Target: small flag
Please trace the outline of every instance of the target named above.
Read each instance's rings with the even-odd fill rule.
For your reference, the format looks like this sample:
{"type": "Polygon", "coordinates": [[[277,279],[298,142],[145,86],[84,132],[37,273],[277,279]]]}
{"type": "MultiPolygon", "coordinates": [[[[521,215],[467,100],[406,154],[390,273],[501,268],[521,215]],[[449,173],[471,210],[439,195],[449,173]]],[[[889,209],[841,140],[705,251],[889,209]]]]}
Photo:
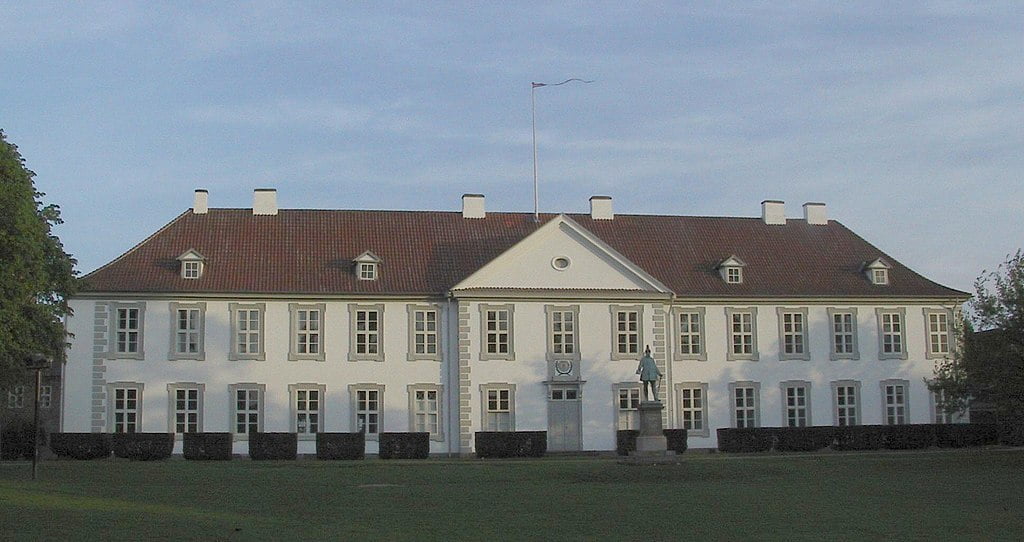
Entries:
{"type": "Polygon", "coordinates": [[[531,82],[532,88],[535,88],[547,86],[557,86],[565,84],[572,81],[577,81],[583,83],[593,83],[593,80],[585,80],[578,78],[571,78],[566,80],[559,83],[552,84],[533,82],[531,82]]]}

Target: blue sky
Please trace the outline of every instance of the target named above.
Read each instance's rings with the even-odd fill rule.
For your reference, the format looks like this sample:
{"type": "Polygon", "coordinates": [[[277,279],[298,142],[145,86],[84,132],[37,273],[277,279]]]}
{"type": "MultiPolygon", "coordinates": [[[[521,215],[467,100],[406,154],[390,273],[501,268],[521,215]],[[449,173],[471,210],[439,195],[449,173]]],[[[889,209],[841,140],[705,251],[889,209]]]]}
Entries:
{"type": "Polygon", "coordinates": [[[64,210],[60,236],[85,273],[111,260],[191,206],[194,188],[208,188],[211,207],[250,207],[255,187],[276,187],[281,208],[459,210],[462,193],[484,193],[489,211],[533,211],[530,82],[582,77],[596,82],[538,89],[536,98],[541,212],[587,212],[589,195],[611,195],[617,213],[758,216],[762,199],[785,199],[789,216],[800,216],[804,201],[825,201],[830,216],[932,280],[967,291],[983,269],[992,269],[1024,244],[1024,12],[1023,4],[929,3],[656,3],[345,3],[88,3],[0,2],[0,126],[37,174],[37,187],[64,210]]]}

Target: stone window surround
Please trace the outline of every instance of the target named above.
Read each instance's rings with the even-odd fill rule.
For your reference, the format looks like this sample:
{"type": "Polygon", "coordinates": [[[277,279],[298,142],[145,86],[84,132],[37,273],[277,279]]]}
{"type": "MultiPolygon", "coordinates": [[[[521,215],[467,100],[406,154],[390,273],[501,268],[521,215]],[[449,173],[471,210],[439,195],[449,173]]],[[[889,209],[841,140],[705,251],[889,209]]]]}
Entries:
{"type": "Polygon", "coordinates": [[[444,336],[442,332],[442,312],[440,306],[436,304],[407,304],[408,324],[408,338],[407,361],[414,361],[424,360],[429,361],[440,361],[442,358],[442,337],[444,336]],[[430,353],[424,353],[420,354],[415,352],[415,337],[417,333],[415,326],[415,317],[417,312],[428,312],[433,311],[436,316],[435,322],[436,328],[433,333],[436,338],[436,352],[432,354],[430,353]]]}
{"type": "Polygon", "coordinates": [[[377,433],[365,432],[365,439],[369,441],[375,441],[379,440],[379,433],[384,431],[385,402],[385,385],[374,383],[357,383],[348,385],[348,389],[350,398],[350,427],[353,432],[358,431],[358,392],[368,390],[377,391],[377,433]]]}
{"type": "Polygon", "coordinates": [[[20,409],[25,407],[26,387],[23,385],[17,385],[8,390],[7,395],[8,399],[7,404],[7,409],[20,409]]]}
{"type": "Polygon", "coordinates": [[[236,303],[233,302],[229,304],[229,312],[231,320],[230,327],[231,336],[230,339],[230,348],[228,356],[229,361],[246,360],[251,360],[264,361],[266,358],[265,346],[266,310],[266,303],[254,303],[250,304],[236,303]],[[258,346],[259,350],[257,353],[238,353],[238,313],[242,310],[249,311],[255,310],[259,312],[258,346]]]}
{"type": "Polygon", "coordinates": [[[725,307],[727,343],[726,354],[726,361],[733,361],[746,360],[749,361],[759,361],[758,342],[757,307],[725,307]],[[751,316],[751,354],[737,354],[733,352],[733,314],[749,313],[751,316]]]}
{"type": "Polygon", "coordinates": [[[854,408],[856,423],[855,425],[862,425],[862,406],[861,381],[845,379],[843,380],[836,380],[830,382],[832,393],[832,408],[833,426],[839,426],[838,401],[838,393],[837,388],[842,387],[854,387],[854,408]]]}
{"type": "Polygon", "coordinates": [[[485,431],[489,431],[487,422],[488,406],[488,392],[492,390],[501,390],[505,389],[509,390],[509,431],[516,431],[516,384],[510,383],[485,383],[479,385],[481,401],[481,430],[485,431]]]}
{"type": "Polygon", "coordinates": [[[205,361],[205,338],[206,330],[205,326],[206,302],[192,302],[188,303],[180,302],[169,302],[170,324],[170,344],[168,356],[168,360],[188,360],[205,361]],[[179,321],[178,316],[178,310],[199,310],[197,349],[197,353],[178,352],[177,345],[178,345],[177,336],[178,332],[183,331],[178,328],[179,321]]]}
{"type": "Polygon", "coordinates": [[[834,307],[827,308],[830,349],[830,360],[834,361],[844,359],[859,360],[859,354],[858,311],[856,307],[846,307],[842,308],[834,307]],[[853,353],[840,353],[836,352],[836,346],[835,315],[839,314],[852,314],[851,321],[853,326],[852,333],[852,337],[853,353]]]}
{"type": "Polygon", "coordinates": [[[430,440],[441,442],[445,441],[444,428],[446,422],[444,416],[444,386],[439,384],[427,383],[407,384],[409,421],[409,431],[416,432],[415,417],[417,412],[415,408],[415,391],[436,391],[437,403],[438,433],[430,433],[430,440]]]}
{"type": "Polygon", "coordinates": [[[909,381],[904,379],[887,379],[880,382],[882,416],[881,423],[884,425],[889,425],[887,411],[888,404],[886,401],[886,387],[890,385],[902,385],[904,390],[902,408],[903,406],[903,424],[910,424],[910,394],[909,381]]]}
{"type": "Polygon", "coordinates": [[[480,360],[501,360],[514,361],[515,357],[514,312],[515,304],[505,304],[497,305],[480,303],[479,307],[481,340],[480,353],[480,360]],[[487,353],[487,311],[501,311],[507,311],[508,317],[508,353],[502,353],[498,352],[492,353],[487,353]]]}
{"type": "Polygon", "coordinates": [[[637,361],[639,357],[643,355],[645,345],[644,336],[644,305],[609,305],[609,309],[611,318],[611,354],[610,359],[614,361],[622,360],[637,361]],[[637,327],[636,331],[637,339],[637,352],[633,353],[627,352],[619,352],[618,347],[619,342],[618,315],[624,312],[635,312],[637,315],[637,327]]]}
{"type": "Polygon", "coordinates": [[[316,440],[316,433],[298,433],[297,424],[297,391],[318,391],[318,408],[316,412],[318,415],[318,432],[323,432],[325,425],[325,413],[326,385],[314,383],[297,383],[288,385],[290,421],[289,422],[290,432],[297,433],[298,440],[316,440]]]}
{"type": "MultiPolygon", "coordinates": [[[[693,430],[688,430],[688,436],[707,438],[710,436],[709,410],[708,399],[708,383],[692,381],[694,382],[679,382],[674,385],[677,405],[678,407],[677,416],[678,424],[682,429],[683,421],[683,396],[682,391],[685,389],[701,389],[701,406],[703,425],[703,429],[699,431],[693,430]]],[[[732,392],[730,389],[730,396],[732,392]]]]}
{"type": "Polygon", "coordinates": [[[761,401],[760,382],[748,381],[737,381],[728,383],[729,395],[730,427],[737,428],[735,397],[736,399],[736,390],[740,388],[754,388],[754,427],[761,427],[761,401]]]}
{"type": "Polygon", "coordinates": [[[236,392],[240,390],[256,390],[258,399],[257,420],[257,431],[263,431],[265,419],[266,385],[250,382],[246,383],[236,383],[228,385],[229,403],[229,423],[228,427],[234,441],[247,441],[249,438],[249,433],[237,433],[236,410],[237,399],[236,398],[236,392]]]}
{"type": "Polygon", "coordinates": [[[895,359],[904,360],[908,359],[908,347],[906,339],[906,309],[902,307],[898,308],[879,308],[875,308],[877,324],[878,346],[878,359],[895,359]],[[883,315],[888,314],[899,314],[900,330],[899,335],[900,339],[901,351],[889,353],[884,352],[884,334],[883,315]]]}
{"type": "MultiPolygon", "coordinates": [[[[621,427],[621,418],[623,410],[620,407],[619,403],[621,390],[633,390],[638,392],[638,402],[642,399],[643,395],[642,384],[635,382],[620,382],[612,384],[613,396],[613,401],[615,416],[615,427],[617,428],[621,427]]],[[[637,426],[633,429],[639,429],[639,414],[638,413],[637,426]]]]}
{"type": "Polygon", "coordinates": [[[809,427],[813,425],[812,416],[812,385],[810,381],[802,380],[788,380],[779,382],[782,412],[781,424],[784,428],[789,426],[787,388],[804,388],[804,393],[805,403],[804,407],[806,420],[805,426],[809,427]]]}
{"type": "Polygon", "coordinates": [[[144,383],[129,381],[118,381],[106,383],[107,403],[107,432],[114,433],[115,429],[116,389],[134,389],[138,392],[136,393],[135,424],[135,432],[143,432],[143,409],[144,383]]]}
{"type": "Polygon", "coordinates": [[[106,354],[107,359],[124,359],[145,360],[145,348],[144,341],[146,302],[142,301],[139,302],[108,302],[109,315],[108,320],[108,348],[106,354]],[[138,335],[137,352],[120,352],[117,350],[118,346],[117,336],[118,314],[118,309],[133,309],[138,309],[138,324],[137,331],[138,335]]]}
{"type": "Polygon", "coordinates": [[[675,307],[673,309],[675,328],[675,339],[677,343],[674,353],[674,360],[686,360],[707,361],[706,320],[706,311],[705,307],[675,307]],[[680,342],[681,332],[679,319],[681,314],[693,313],[698,315],[699,330],[698,334],[701,348],[699,354],[689,354],[681,352],[680,342]]]}
{"type": "Polygon", "coordinates": [[[288,361],[295,361],[304,360],[325,361],[326,358],[325,351],[325,342],[326,303],[314,303],[310,304],[294,303],[289,303],[288,306],[290,316],[289,333],[289,348],[288,361]],[[317,332],[319,336],[318,343],[319,348],[318,352],[314,354],[304,353],[298,353],[297,349],[298,345],[298,310],[314,310],[319,311],[319,318],[318,323],[319,327],[317,332]]]}
{"type": "Polygon", "coordinates": [[[47,409],[51,408],[53,399],[53,386],[49,385],[42,385],[40,388],[40,409],[47,409]]]}
{"type": "Polygon", "coordinates": [[[808,361],[811,359],[809,337],[809,330],[808,307],[802,307],[798,308],[790,307],[777,307],[776,310],[778,321],[779,343],[779,352],[780,360],[799,360],[808,361]],[[801,315],[802,332],[798,334],[802,336],[802,352],[787,353],[785,350],[785,314],[797,314],[801,315]]]}
{"type": "Polygon", "coordinates": [[[567,359],[575,361],[581,361],[580,344],[580,322],[579,317],[580,309],[580,305],[557,305],[549,304],[544,306],[546,318],[546,361],[552,361],[558,359],[567,359]],[[572,333],[573,341],[573,352],[568,354],[564,353],[558,354],[554,353],[553,330],[553,312],[571,313],[573,316],[573,329],[572,333]]]}
{"type": "Polygon", "coordinates": [[[183,438],[181,433],[176,433],[176,392],[179,390],[187,390],[194,389],[198,391],[197,396],[197,432],[204,432],[204,407],[205,383],[187,382],[173,382],[167,384],[168,398],[168,432],[174,434],[175,440],[180,440],[183,438]]]}
{"type": "Polygon", "coordinates": [[[926,359],[942,359],[948,357],[952,352],[954,343],[953,330],[953,314],[951,310],[945,309],[922,308],[925,328],[925,343],[926,359]],[[931,317],[934,315],[944,315],[946,318],[946,338],[947,352],[937,352],[932,349],[931,317]]]}
{"type": "Polygon", "coordinates": [[[384,348],[385,328],[385,308],[383,303],[376,304],[348,304],[349,320],[349,344],[348,361],[370,361],[383,362],[385,358],[384,348]],[[377,353],[357,353],[357,333],[361,333],[357,330],[357,313],[361,311],[370,312],[377,312],[377,328],[376,332],[377,342],[377,353]]]}

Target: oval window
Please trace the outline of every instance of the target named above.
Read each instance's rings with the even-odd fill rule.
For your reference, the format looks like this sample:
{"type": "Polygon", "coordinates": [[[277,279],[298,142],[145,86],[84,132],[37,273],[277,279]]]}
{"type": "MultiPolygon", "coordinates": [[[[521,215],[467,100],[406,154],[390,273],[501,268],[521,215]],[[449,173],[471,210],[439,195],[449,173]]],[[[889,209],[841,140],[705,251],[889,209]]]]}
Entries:
{"type": "Polygon", "coordinates": [[[567,257],[561,256],[553,259],[551,263],[553,268],[560,271],[564,271],[571,265],[571,261],[567,257]]]}

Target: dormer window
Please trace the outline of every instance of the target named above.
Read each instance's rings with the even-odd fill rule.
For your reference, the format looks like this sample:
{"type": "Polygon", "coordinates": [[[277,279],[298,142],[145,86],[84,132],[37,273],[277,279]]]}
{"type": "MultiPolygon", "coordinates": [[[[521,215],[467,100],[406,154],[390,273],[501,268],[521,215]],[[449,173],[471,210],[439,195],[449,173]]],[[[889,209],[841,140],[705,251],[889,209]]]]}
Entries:
{"type": "Polygon", "coordinates": [[[205,265],[205,258],[194,249],[190,249],[176,259],[181,262],[181,277],[185,279],[192,280],[201,278],[203,274],[205,265]]]}
{"type": "Polygon", "coordinates": [[[723,280],[729,284],[739,284],[743,282],[743,268],[746,264],[734,255],[732,255],[718,265],[718,269],[723,280]]]}
{"type": "Polygon", "coordinates": [[[380,266],[382,262],[380,258],[370,251],[366,251],[358,257],[354,259],[355,269],[355,273],[358,279],[372,281],[378,279],[380,274],[380,266]]]}
{"type": "Polygon", "coordinates": [[[890,265],[880,258],[879,258],[863,266],[865,273],[868,279],[872,284],[879,285],[885,285],[889,284],[889,273],[890,265]]]}

